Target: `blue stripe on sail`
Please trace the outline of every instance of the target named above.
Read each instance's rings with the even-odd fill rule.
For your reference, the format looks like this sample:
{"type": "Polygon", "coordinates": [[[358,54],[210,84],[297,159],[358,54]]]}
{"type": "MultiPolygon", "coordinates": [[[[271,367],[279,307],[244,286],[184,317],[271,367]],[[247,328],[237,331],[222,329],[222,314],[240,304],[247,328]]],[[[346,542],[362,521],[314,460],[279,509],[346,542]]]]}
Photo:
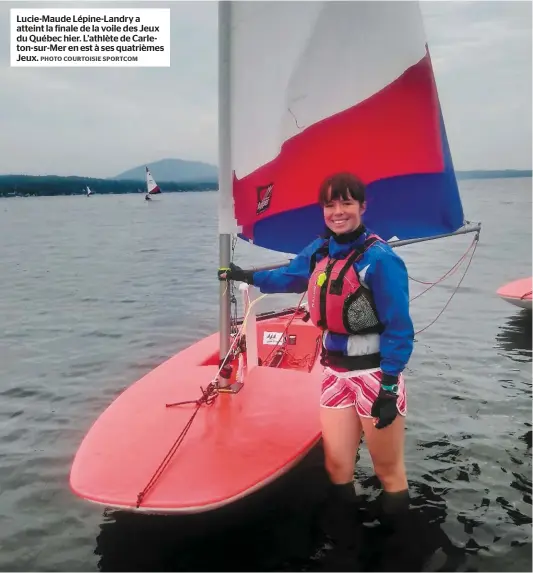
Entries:
{"type": "Polygon", "coordinates": [[[403,239],[433,236],[453,232],[463,225],[463,212],[454,177],[453,179],[455,190],[450,185],[450,172],[434,174],[416,174],[377,181],[368,186],[367,210],[363,219],[367,226],[387,240],[394,236],[403,239]],[[456,195],[457,201],[452,199],[456,195]]]}
{"type": "MultiPolygon", "coordinates": [[[[253,244],[259,246],[276,251],[295,254],[321,235],[325,229],[323,210],[319,205],[313,205],[281,213],[262,220],[255,224],[253,244]]],[[[238,235],[243,239],[248,240],[245,235],[238,235]]]]}
{"type": "Polygon", "coordinates": [[[452,158],[449,146],[442,110],[439,103],[440,135],[441,133],[441,146],[443,154],[444,164],[444,173],[447,177],[447,199],[448,207],[452,214],[453,225],[457,226],[453,230],[457,229],[464,224],[464,215],[459,191],[452,158]],[[457,222],[460,218],[461,223],[457,225],[457,222]]]}
{"type": "MultiPolygon", "coordinates": [[[[374,232],[387,240],[394,236],[403,239],[426,237],[453,232],[463,225],[463,213],[458,193],[455,194],[457,200],[453,201],[454,193],[450,186],[450,172],[435,174],[419,174],[390,178],[371,183],[367,188],[367,210],[363,218],[365,225],[374,232]]],[[[324,230],[323,210],[317,204],[280,214],[259,221],[254,228],[254,244],[268,249],[295,254],[320,235],[324,230]]]]}

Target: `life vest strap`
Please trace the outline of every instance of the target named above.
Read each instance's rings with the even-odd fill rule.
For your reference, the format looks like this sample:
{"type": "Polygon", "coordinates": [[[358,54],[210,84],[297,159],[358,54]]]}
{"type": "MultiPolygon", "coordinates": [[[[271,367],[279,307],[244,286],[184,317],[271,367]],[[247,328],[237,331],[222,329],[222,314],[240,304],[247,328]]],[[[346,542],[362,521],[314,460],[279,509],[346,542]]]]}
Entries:
{"type": "Polygon", "coordinates": [[[328,328],[326,307],[327,309],[327,299],[328,285],[330,280],[331,274],[333,267],[338,260],[331,258],[328,262],[324,271],[325,277],[324,283],[320,287],[320,319],[316,325],[325,330],[329,329],[328,328]]]}
{"type": "Polygon", "coordinates": [[[320,247],[311,255],[310,262],[309,274],[312,274],[316,266],[317,261],[317,257],[319,254],[325,256],[329,255],[329,239],[326,239],[321,247],[320,247]]]}
{"type": "Polygon", "coordinates": [[[322,347],[321,360],[321,364],[325,366],[330,366],[334,367],[345,368],[350,371],[354,370],[366,370],[374,368],[379,368],[381,363],[381,355],[379,352],[366,355],[350,356],[345,355],[341,352],[329,351],[322,347]]]}
{"type": "Polygon", "coordinates": [[[348,271],[355,262],[364,255],[365,251],[376,242],[380,240],[377,236],[370,236],[361,247],[356,247],[352,253],[348,258],[345,265],[344,265],[336,279],[332,280],[329,292],[333,295],[342,295],[342,287],[344,279],[348,271]]]}

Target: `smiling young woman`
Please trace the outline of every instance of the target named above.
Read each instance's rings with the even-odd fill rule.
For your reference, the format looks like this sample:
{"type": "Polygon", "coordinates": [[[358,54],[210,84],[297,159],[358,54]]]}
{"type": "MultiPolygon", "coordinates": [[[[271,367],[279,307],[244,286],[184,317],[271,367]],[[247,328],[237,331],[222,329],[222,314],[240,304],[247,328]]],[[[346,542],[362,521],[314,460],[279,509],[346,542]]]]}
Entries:
{"type": "Polygon", "coordinates": [[[311,321],[323,331],[321,362],[324,366],[320,405],[325,464],[331,483],[329,501],[325,518],[329,533],[340,546],[356,546],[360,530],[355,518],[354,472],[357,452],[363,434],[377,475],[383,487],[382,502],[383,517],[400,529],[409,502],[408,487],[404,462],[404,420],[407,409],[405,382],[402,374],[412,353],[414,332],[409,310],[408,276],[404,262],[383,239],[367,230],[362,220],[366,209],[365,184],[351,173],[338,173],[324,180],[318,192],[318,201],[322,208],[327,231],[324,236],[314,241],[296,256],[287,267],[266,271],[248,272],[232,264],[229,271],[219,270],[218,279],[244,281],[257,287],[264,293],[294,292],[301,293],[307,290],[311,321]]]}
{"type": "Polygon", "coordinates": [[[366,209],[365,198],[365,188],[362,182],[350,175],[339,174],[326,180],[322,185],[319,192],[319,202],[323,208],[325,224],[333,233],[341,235],[354,231],[361,225],[362,217],[366,209]]]}

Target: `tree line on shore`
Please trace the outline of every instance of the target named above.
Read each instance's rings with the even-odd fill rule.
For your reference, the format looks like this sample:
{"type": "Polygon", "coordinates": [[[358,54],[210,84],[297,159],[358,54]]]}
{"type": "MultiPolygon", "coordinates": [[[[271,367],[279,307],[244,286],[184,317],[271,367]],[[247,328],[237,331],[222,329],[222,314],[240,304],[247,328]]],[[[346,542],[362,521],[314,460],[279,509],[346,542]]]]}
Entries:
{"type": "MultiPolygon", "coordinates": [[[[146,193],[146,184],[144,180],[130,179],[104,179],[73,176],[57,176],[53,175],[41,176],[17,175],[0,175],[0,197],[17,196],[85,195],[87,185],[94,194],[113,194],[146,193]]],[[[174,192],[201,191],[218,190],[218,181],[213,178],[208,178],[204,181],[200,180],[190,181],[157,181],[163,193],[174,192]]],[[[457,179],[477,179],[523,177],[531,177],[531,170],[497,170],[486,171],[481,170],[477,171],[456,171],[457,179]]]]}
{"type": "MultiPolygon", "coordinates": [[[[146,181],[132,180],[124,180],[102,179],[71,176],[39,176],[17,175],[1,175],[0,180],[0,197],[17,196],[45,196],[68,195],[85,195],[87,185],[94,194],[113,194],[146,193],[146,181]]],[[[173,181],[167,182],[157,182],[163,193],[172,192],[203,191],[216,190],[218,186],[217,181],[195,181],[179,182],[173,181]]]]}

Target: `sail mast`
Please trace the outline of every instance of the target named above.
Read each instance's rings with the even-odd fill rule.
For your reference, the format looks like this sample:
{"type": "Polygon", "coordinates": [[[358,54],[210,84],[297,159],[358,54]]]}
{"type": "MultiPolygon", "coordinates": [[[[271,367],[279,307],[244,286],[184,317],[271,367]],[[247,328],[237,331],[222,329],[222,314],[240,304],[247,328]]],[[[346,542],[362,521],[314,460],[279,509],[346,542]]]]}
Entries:
{"type": "MultiPolygon", "coordinates": [[[[230,262],[231,246],[231,231],[228,227],[226,219],[223,215],[233,203],[232,185],[231,130],[231,69],[230,65],[231,53],[231,1],[225,0],[218,2],[218,50],[219,54],[218,71],[218,134],[219,158],[219,267],[228,267],[230,262]]],[[[220,360],[224,359],[230,347],[230,298],[229,283],[223,281],[220,283],[219,308],[220,360]]]]}

